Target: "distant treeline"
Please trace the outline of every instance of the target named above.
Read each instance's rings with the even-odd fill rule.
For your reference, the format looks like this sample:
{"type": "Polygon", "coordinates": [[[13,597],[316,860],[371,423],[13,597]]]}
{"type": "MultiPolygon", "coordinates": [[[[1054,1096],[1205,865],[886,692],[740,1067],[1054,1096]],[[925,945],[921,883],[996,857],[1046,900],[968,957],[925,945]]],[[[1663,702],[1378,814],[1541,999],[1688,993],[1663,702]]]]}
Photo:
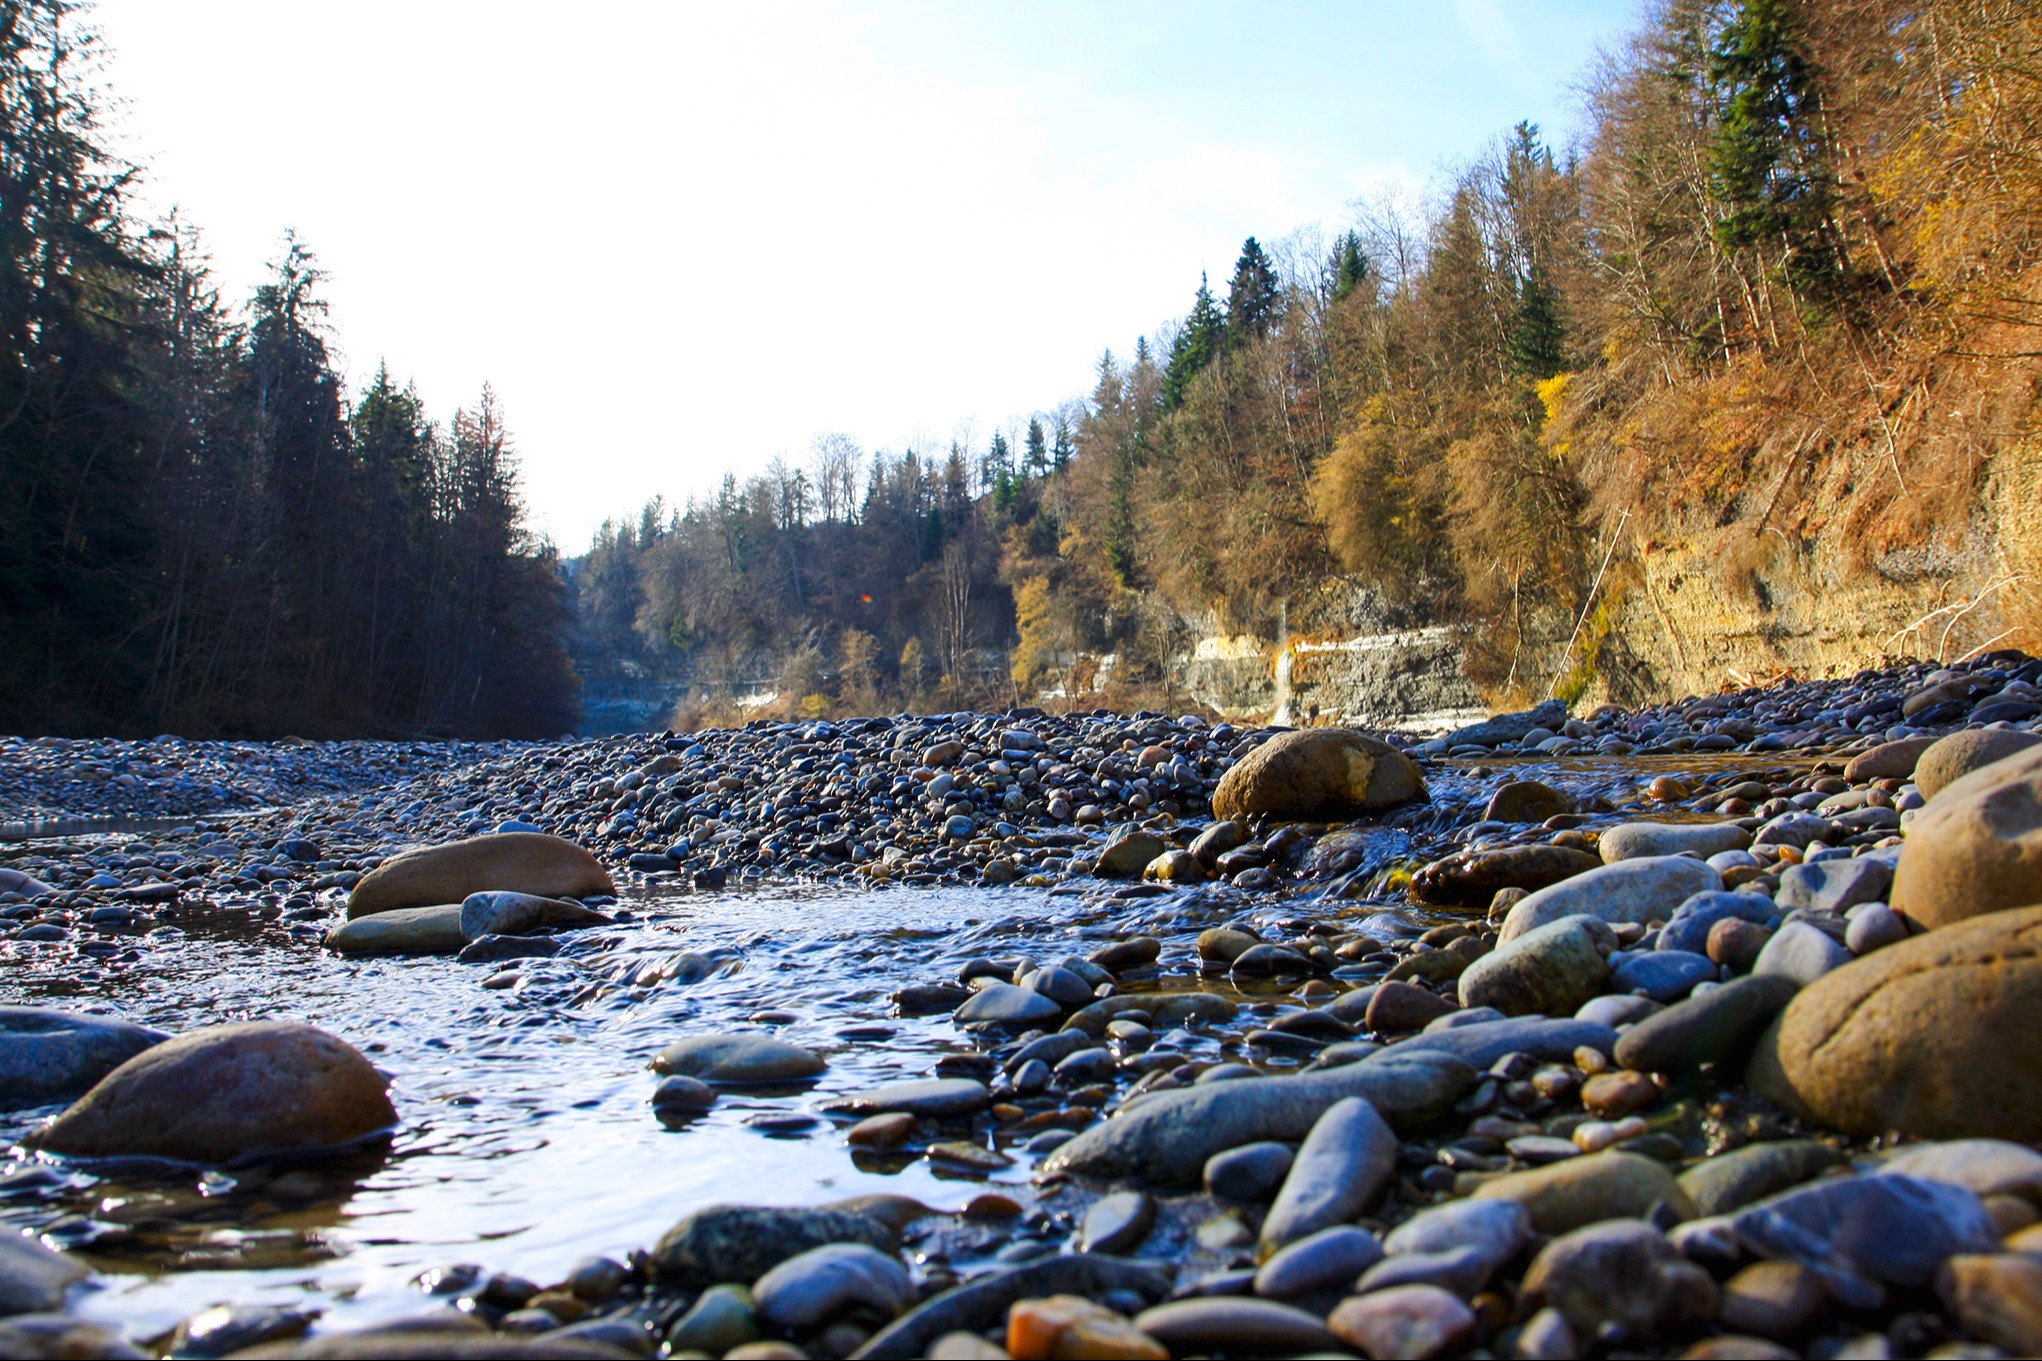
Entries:
{"type": "Polygon", "coordinates": [[[380,370],[351,407],[328,349],[319,271],[309,250],[287,239],[270,279],[239,312],[220,302],[196,233],[182,221],[138,222],[129,202],[134,173],[102,149],[92,40],[68,0],[8,0],[0,6],[0,730],[208,735],[554,735],[576,723],[576,682],[564,648],[568,606],[552,550],[524,530],[509,438],[491,392],[441,426],[428,418],[415,394],[380,370]]]}
{"type": "MultiPolygon", "coordinates": [[[[602,530],[577,575],[580,655],[693,678],[704,695],[758,683],[762,657],[778,658],[780,707],[816,711],[1069,689],[1084,656],[1114,653],[1120,686],[1162,688],[1166,658],[1194,628],[1272,637],[1331,573],[1463,628],[1471,676],[1498,698],[1586,686],[1635,560],[1656,540],[1698,547],[1727,591],[1765,607],[1765,577],[1785,561],[1805,571],[1818,534],[1843,544],[1846,571],[1966,530],[1997,457],[2034,460],[2042,307],[2042,10],[2021,0],[1668,0],[1587,73],[1587,129],[1563,154],[1523,124],[1466,163],[1429,205],[1364,202],[1336,240],[1299,232],[1270,249],[1249,239],[1221,295],[1201,283],[1187,318],[1100,364],[1092,393],[988,439],[869,456],[838,436],[819,440],[811,460],[602,530]]],[[[2025,589],[2042,635],[2042,588],[2025,589]]]]}

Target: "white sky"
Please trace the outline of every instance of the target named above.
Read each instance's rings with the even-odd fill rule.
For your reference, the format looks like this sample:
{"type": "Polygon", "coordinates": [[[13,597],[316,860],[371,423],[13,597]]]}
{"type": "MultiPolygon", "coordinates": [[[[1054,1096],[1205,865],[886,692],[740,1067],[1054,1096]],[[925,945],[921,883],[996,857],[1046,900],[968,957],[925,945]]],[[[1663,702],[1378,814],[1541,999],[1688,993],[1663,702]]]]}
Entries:
{"type": "Polygon", "coordinates": [[[585,8],[510,0],[363,0],[317,5],[260,0],[99,0],[92,17],[111,47],[108,81],[124,102],[119,149],[148,168],[146,203],[180,210],[204,232],[227,297],[244,299],[292,226],[326,269],[337,351],[358,383],[384,358],[442,420],[492,382],[517,440],[534,525],[576,554],[602,518],[627,515],[655,492],[677,501],[841,430],[869,449],[987,437],[1088,389],[1096,358],[1186,311],[1203,268],[1219,290],[1246,235],[1270,243],[1309,223],[1337,230],[1356,196],[1386,182],[1417,190],[1523,117],[1562,140],[1576,120],[1569,89],[1593,51],[1633,22],[1632,0],[1465,0],[1438,6],[1379,3],[1057,3],[679,4],[626,0],[585,8]]]}

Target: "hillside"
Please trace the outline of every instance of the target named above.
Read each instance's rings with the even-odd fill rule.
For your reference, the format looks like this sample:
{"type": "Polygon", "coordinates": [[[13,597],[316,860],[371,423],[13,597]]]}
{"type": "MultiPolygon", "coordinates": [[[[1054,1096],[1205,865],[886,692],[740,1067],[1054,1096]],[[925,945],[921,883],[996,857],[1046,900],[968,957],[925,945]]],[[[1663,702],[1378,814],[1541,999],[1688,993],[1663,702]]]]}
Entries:
{"type": "Polygon", "coordinates": [[[1347,233],[1245,242],[1230,279],[1196,289],[1188,315],[1100,361],[1094,388],[979,446],[872,451],[823,436],[810,460],[605,529],[579,567],[579,656],[597,694],[625,667],[701,715],[1005,702],[1172,704],[1386,717],[1391,709],[1564,696],[1639,701],[1784,671],[1830,675],[1903,654],[1952,659],[1992,646],[2042,647],[2042,454],[2036,443],[2042,243],[2042,17],[2014,4],[1748,2],[1664,5],[1585,75],[1588,131],[1565,149],[1523,124],[1472,153],[1422,214],[1362,202],[1347,233]],[[1425,654],[1386,678],[1358,660],[1422,635],[1425,654]]]}

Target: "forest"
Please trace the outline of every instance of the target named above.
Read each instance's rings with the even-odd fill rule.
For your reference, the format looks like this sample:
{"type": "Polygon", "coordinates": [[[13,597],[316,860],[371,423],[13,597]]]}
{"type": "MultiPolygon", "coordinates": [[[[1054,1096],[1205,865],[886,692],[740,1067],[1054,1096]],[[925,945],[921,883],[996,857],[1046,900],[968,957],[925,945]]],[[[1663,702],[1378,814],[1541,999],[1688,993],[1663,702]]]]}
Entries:
{"type": "MultiPolygon", "coordinates": [[[[841,434],[677,504],[656,501],[605,525],[583,555],[564,562],[524,525],[514,445],[493,392],[439,421],[385,367],[351,388],[335,359],[316,256],[296,237],[281,244],[270,279],[240,306],[220,298],[197,230],[134,209],[136,171],[105,151],[93,39],[73,0],[20,0],[0,8],[0,728],[21,731],[333,736],[552,735],[576,725],[579,698],[651,680],[683,698],[673,722],[977,705],[1172,704],[1171,662],[1201,637],[1277,639],[1308,629],[1330,582],[1368,591],[1397,622],[1453,625],[1470,679],[1495,703],[1582,690],[1609,658],[1613,597],[1646,547],[1677,542],[1704,556],[1722,597],[1765,603],[1784,562],[1836,543],[1862,574],[1937,571],[1978,523],[1994,479],[2034,475],[2042,350],[2042,11],[2019,0],[1662,0],[1580,77],[1583,121],[1563,145],[1529,122],[1497,134],[1414,203],[1388,192],[1353,203],[1342,227],[1247,239],[1226,279],[1186,281],[1187,313],[1100,355],[1090,391],[1050,398],[1033,416],[933,445],[865,449],[841,434]]],[[[2042,642],[2042,585],[2016,572],[2002,585],[2013,644],[2042,642]]]]}
{"type": "MultiPolygon", "coordinates": [[[[1585,129],[1563,148],[1526,123],[1499,135],[1416,209],[1388,196],[1355,204],[1349,231],[1245,241],[1229,279],[1198,283],[1187,315],[1099,361],[1093,389],[982,440],[870,452],[826,434],[804,460],[606,525],[574,568],[576,654],[593,686],[626,672],[683,678],[694,716],[735,716],[743,695],[781,714],[1020,702],[1168,702],[1167,660],[1202,635],[1278,637],[1328,579],[1358,583],[1410,618],[1457,626],[1471,679],[1496,700],[1523,697],[1557,664],[1578,691],[1609,625],[1589,597],[1619,542],[1677,538],[1704,544],[1728,596],[1763,594],[1769,562],[1825,534],[1843,537],[1865,572],[1961,534],[1996,460],[2033,459],[2042,315],[2042,10],[2011,0],[1669,0],[1585,74],[1585,129]]],[[[2029,591],[2027,628],[2042,626],[2042,598],[2029,591]]]]}
{"type": "Polygon", "coordinates": [[[295,237],[281,243],[270,278],[239,308],[219,297],[199,233],[183,220],[146,221],[133,208],[136,172],[104,150],[105,93],[95,85],[96,43],[71,0],[9,0],[0,6],[0,644],[0,730],[27,733],[282,737],[556,736],[578,722],[577,681],[565,648],[570,606],[554,552],[525,529],[512,442],[498,398],[489,390],[441,424],[381,366],[352,400],[333,356],[316,256],[295,237]]]}

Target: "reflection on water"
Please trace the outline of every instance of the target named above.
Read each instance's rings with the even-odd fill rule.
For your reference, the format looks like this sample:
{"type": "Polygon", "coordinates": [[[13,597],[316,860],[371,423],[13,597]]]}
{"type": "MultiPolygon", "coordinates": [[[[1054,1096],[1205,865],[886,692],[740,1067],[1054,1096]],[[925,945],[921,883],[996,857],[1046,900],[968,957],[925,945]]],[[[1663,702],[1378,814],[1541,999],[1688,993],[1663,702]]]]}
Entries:
{"type": "MultiPolygon", "coordinates": [[[[974,1046],[946,1017],[892,1017],[888,994],[906,983],[946,980],[970,957],[1050,959],[1133,929],[1161,935],[1183,970],[1196,931],[1242,913],[1270,922],[1296,914],[1298,903],[1185,893],[1109,901],[1027,890],[872,890],[804,885],[737,895],[626,896],[633,921],[576,936],[559,957],[476,967],[433,958],[341,959],[291,937],[280,923],[244,909],[192,909],[175,916],[180,931],[137,939],[144,957],[121,970],[23,960],[0,981],[0,1001],[102,1007],[173,1032],[248,1018],[302,1020],[347,1038],[390,1075],[403,1127],[389,1147],[321,1162],[201,1173],[153,1167],[84,1169],[20,1157],[0,1164],[0,1218],[79,1252],[113,1280],[83,1308],[147,1337],[214,1303],[304,1305],[325,1311],[328,1322],[365,1323],[417,1310],[422,1299],[407,1283],[425,1271],[465,1260],[551,1282],[584,1256],[644,1249],[687,1211],[718,1202],[813,1203],[882,1190],[960,1209],[986,1182],[905,1154],[850,1154],[837,1124],[814,1114],[825,1099],[889,1081],[930,1076],[940,1055],[974,1046]],[[729,1092],[706,1114],[664,1126],[650,1109],[652,1054],[683,1033],[764,1028],[825,1054],[830,1068],[813,1086],[729,1092]],[[516,971],[515,986],[482,987],[499,970],[516,971]]],[[[1478,801],[1504,779],[1533,778],[1614,797],[1659,773],[1783,769],[1780,756],[1449,762],[1434,775],[1436,817],[1378,838],[1376,864],[1437,849],[1437,835],[1480,816],[1478,801]]],[[[1385,937],[1413,932],[1435,915],[1377,903],[1322,899],[1310,910],[1385,937]]],[[[0,1114],[0,1146],[10,1145],[54,1109],[0,1114]]],[[[1028,1159],[991,1174],[1009,1195],[1027,1202],[1028,1159]]],[[[1264,1006],[1296,1005],[1272,984],[1264,1006]]],[[[1231,987],[1182,975],[1169,986],[1231,987]]]]}

